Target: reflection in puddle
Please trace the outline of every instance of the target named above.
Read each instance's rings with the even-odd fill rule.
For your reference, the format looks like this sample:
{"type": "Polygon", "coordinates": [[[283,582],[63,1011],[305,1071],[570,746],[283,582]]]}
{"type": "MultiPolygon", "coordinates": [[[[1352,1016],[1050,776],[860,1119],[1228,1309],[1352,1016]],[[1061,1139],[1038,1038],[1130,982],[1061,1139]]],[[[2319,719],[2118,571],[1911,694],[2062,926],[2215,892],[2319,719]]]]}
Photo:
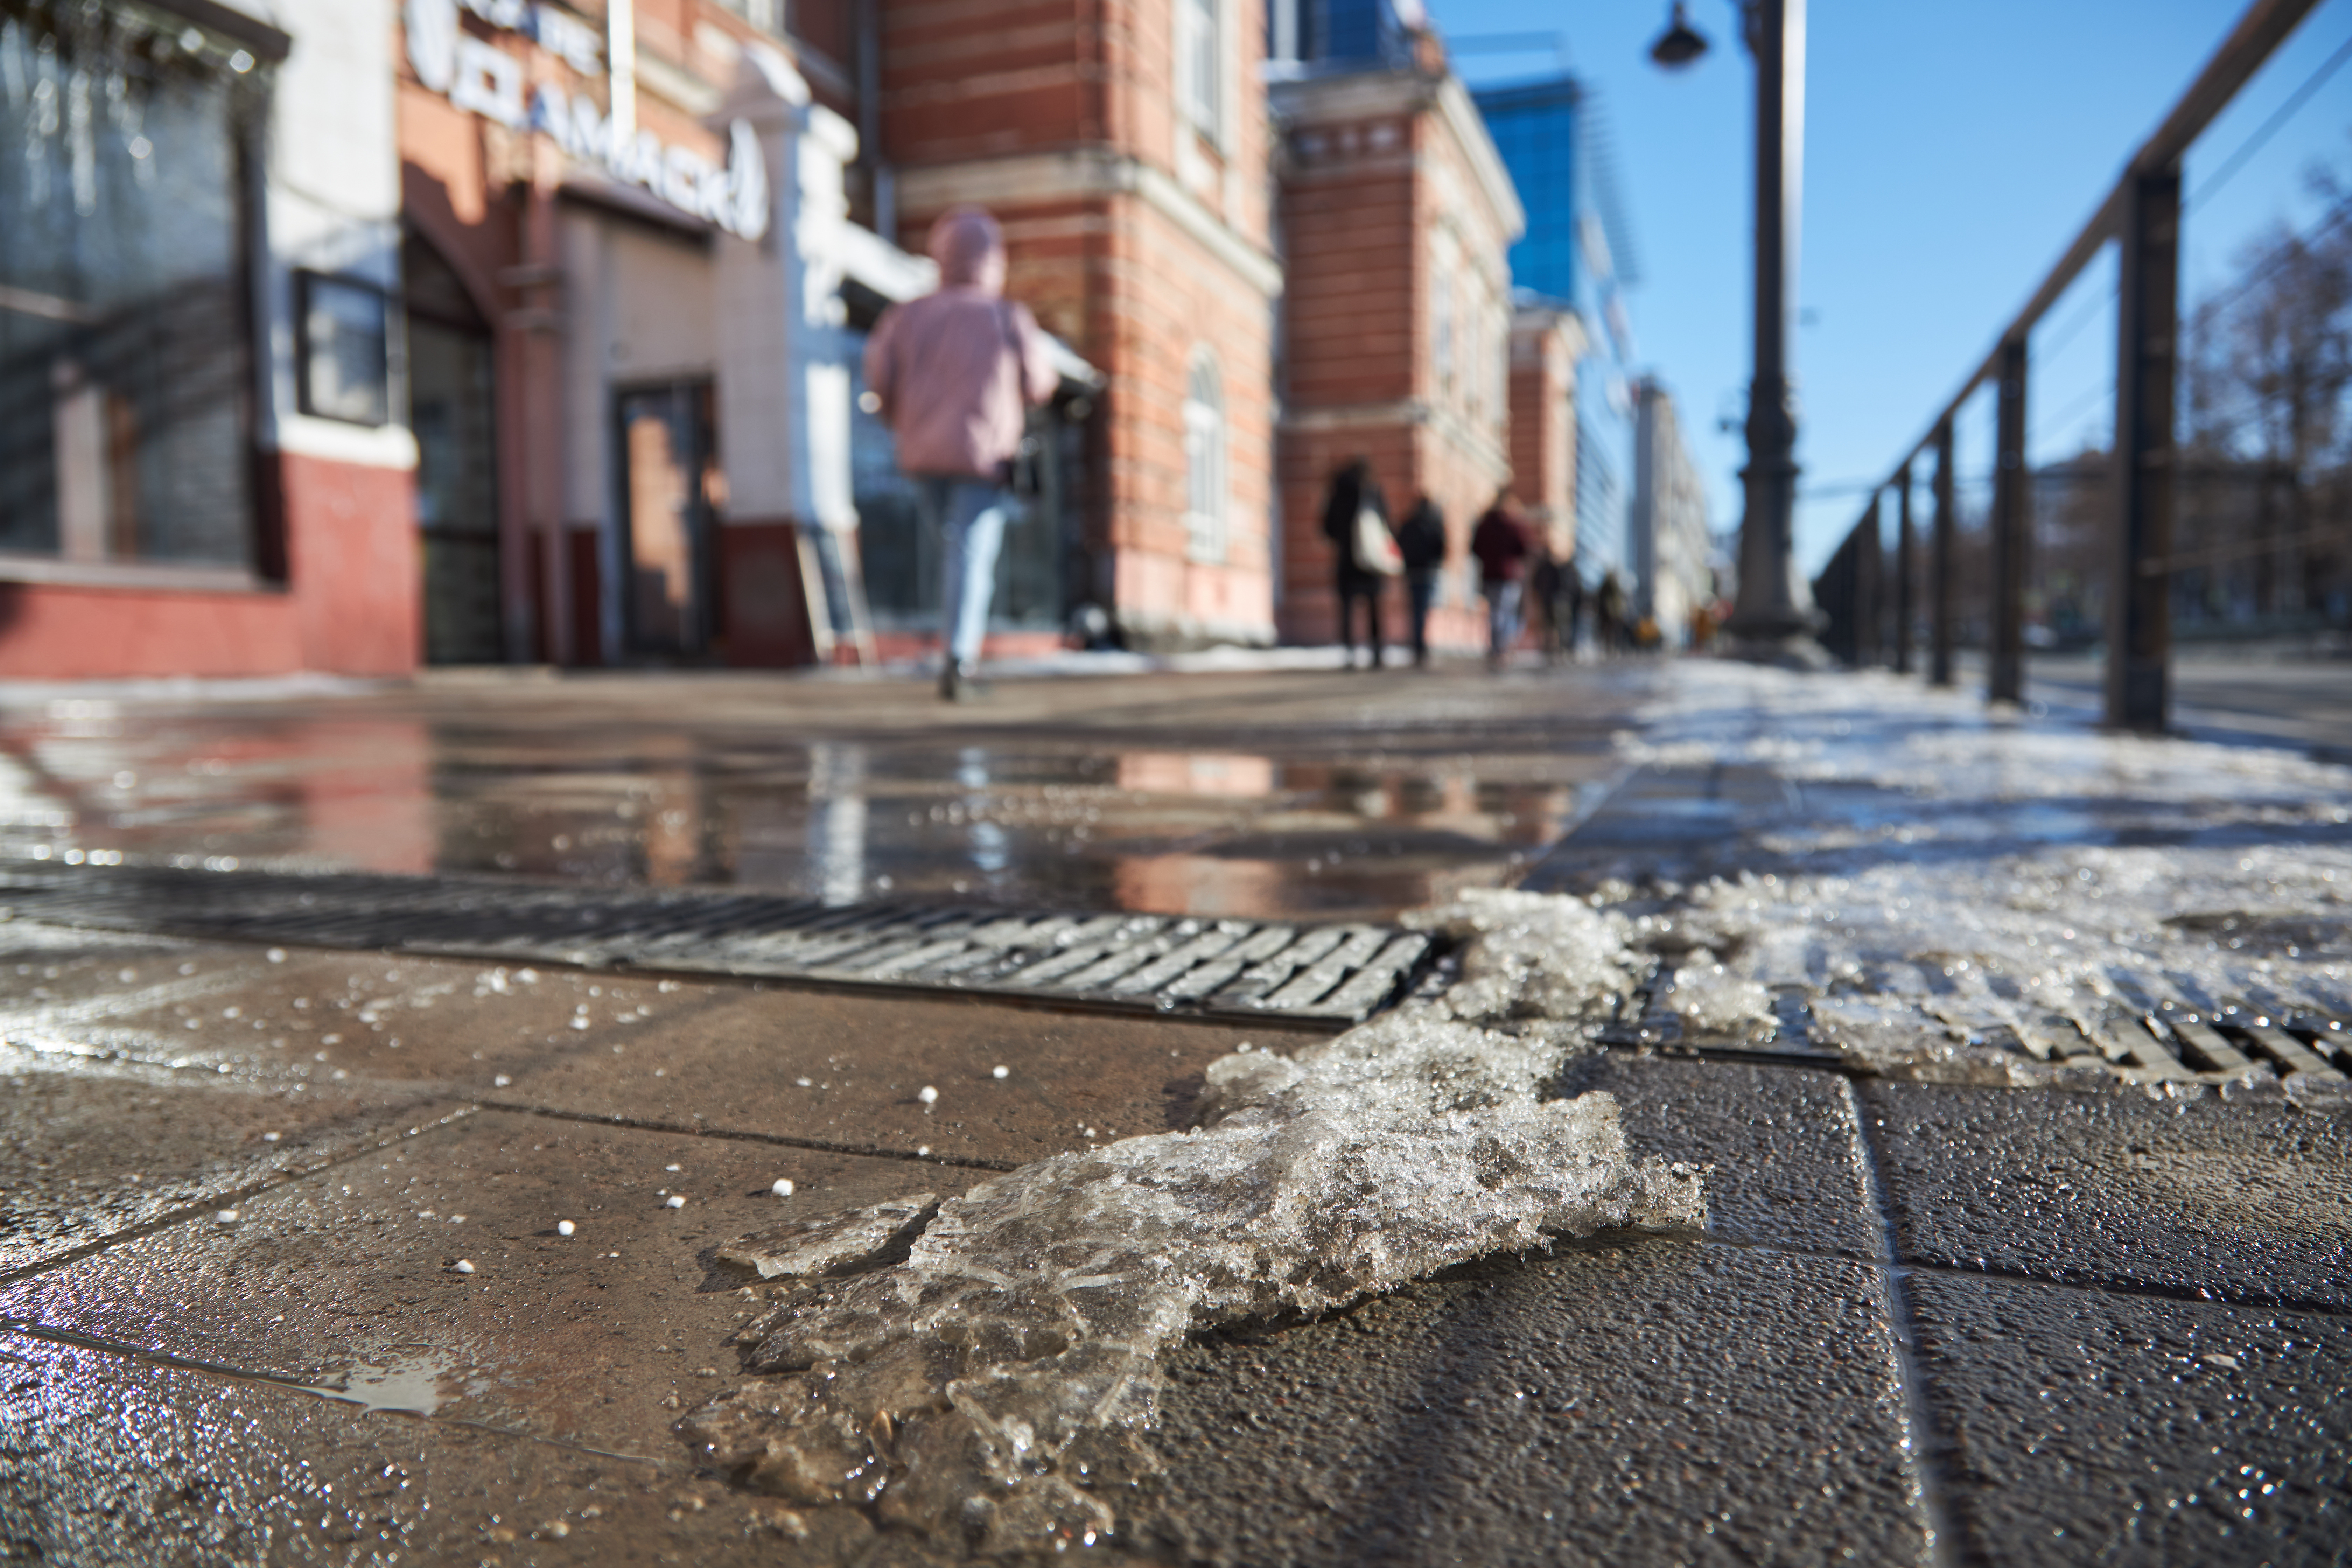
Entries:
{"type": "Polygon", "coordinates": [[[845,740],[665,719],[607,723],[593,705],[561,728],[463,711],[441,721],[285,709],[136,714],[99,704],[56,705],[43,720],[0,727],[0,846],[217,863],[225,858],[403,872],[511,873],[599,884],[739,884],[842,904],[882,898],[1208,915],[1378,918],[1473,887],[1506,884],[1582,813],[1612,764],[1602,746],[1568,751],[1554,733],[1513,734],[1504,748],[1411,752],[1409,727],[1364,733],[1360,751],[1309,734],[1253,748],[1108,744],[1070,725],[944,744],[916,730],[845,740]]]}
{"type": "Polygon", "coordinates": [[[404,1348],[413,1352],[383,1364],[357,1363],[335,1381],[315,1386],[312,1391],[331,1398],[380,1411],[431,1415],[445,1405],[479,1391],[485,1385],[470,1380],[459,1372],[457,1358],[446,1352],[420,1346],[404,1348]]]}

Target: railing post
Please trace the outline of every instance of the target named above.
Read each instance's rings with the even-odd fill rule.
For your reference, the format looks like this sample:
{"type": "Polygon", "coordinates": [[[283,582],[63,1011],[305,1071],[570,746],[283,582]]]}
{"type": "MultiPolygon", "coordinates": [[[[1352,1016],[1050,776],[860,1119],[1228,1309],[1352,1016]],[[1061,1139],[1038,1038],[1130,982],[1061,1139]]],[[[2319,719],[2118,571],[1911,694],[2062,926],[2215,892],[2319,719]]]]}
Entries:
{"type": "Polygon", "coordinates": [[[2030,536],[2030,478],[2025,453],[2026,342],[2021,333],[2002,342],[2000,349],[1991,531],[1992,575],[1987,700],[2021,702],[2023,685],[2023,611],[2030,536]]]}
{"type": "Polygon", "coordinates": [[[1880,617],[1884,598],[1884,567],[1880,536],[1881,499],[1874,494],[1854,537],[1855,616],[1856,637],[1854,663],[1866,668],[1878,663],[1882,643],[1880,617]]]}
{"type": "Polygon", "coordinates": [[[2105,720],[2113,728],[2160,732],[2168,721],[2170,574],[2164,568],[2173,540],[2180,173],[2177,165],[2163,174],[2126,178],[2119,232],[2118,351],[2113,488],[2115,511],[2106,627],[2105,720]]]}
{"type": "Polygon", "coordinates": [[[1930,684],[1942,688],[1954,685],[1954,613],[1957,527],[1954,462],[1955,447],[1952,425],[1948,419],[1938,425],[1934,440],[1937,461],[1933,491],[1932,583],[1930,586],[1931,642],[1930,684]]]}
{"type": "Polygon", "coordinates": [[[1911,673],[1914,605],[1915,552],[1911,464],[1906,459],[1898,475],[1897,533],[1894,599],[1893,668],[1897,674],[1911,673]]]}

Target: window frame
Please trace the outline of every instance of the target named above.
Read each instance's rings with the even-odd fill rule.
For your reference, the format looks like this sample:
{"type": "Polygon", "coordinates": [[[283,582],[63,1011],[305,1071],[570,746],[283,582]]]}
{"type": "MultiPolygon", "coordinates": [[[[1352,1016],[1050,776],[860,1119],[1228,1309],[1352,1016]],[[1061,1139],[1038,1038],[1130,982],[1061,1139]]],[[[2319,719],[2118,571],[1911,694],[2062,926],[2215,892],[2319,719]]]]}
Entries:
{"type": "Polygon", "coordinates": [[[393,291],[373,279],[359,275],[299,268],[293,269],[294,361],[298,410],[301,415],[365,428],[383,428],[393,424],[399,386],[399,353],[395,317],[399,303],[393,291]],[[381,378],[377,387],[381,401],[373,416],[360,416],[323,407],[314,393],[312,372],[315,344],[310,329],[313,290],[322,285],[373,295],[379,310],[381,378]]]}
{"type": "Polygon", "coordinates": [[[1229,461],[1230,434],[1221,372],[1213,355],[1203,346],[1192,355],[1181,409],[1185,466],[1184,519],[1187,531],[1187,558],[1200,564],[1222,564],[1229,558],[1232,502],[1229,461]],[[1214,510],[1201,510],[1204,499],[1214,510]]]}
{"type": "Polygon", "coordinates": [[[1173,19],[1174,39],[1174,94],[1179,113],[1185,123],[1212,142],[1221,142],[1225,109],[1225,93],[1223,79],[1225,51],[1223,0],[1175,0],[1173,19]]]}

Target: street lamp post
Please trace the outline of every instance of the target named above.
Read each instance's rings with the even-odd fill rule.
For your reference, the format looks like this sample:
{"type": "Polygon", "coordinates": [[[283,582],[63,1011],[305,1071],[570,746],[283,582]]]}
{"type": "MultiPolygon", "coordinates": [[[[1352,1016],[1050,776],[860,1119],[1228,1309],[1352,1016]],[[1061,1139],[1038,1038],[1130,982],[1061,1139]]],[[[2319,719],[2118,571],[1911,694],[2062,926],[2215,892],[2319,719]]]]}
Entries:
{"type": "MultiPolygon", "coordinates": [[[[1727,629],[1733,653],[1748,659],[1813,667],[1827,662],[1812,635],[1820,621],[1806,584],[1797,572],[1793,548],[1793,509],[1799,468],[1794,454],[1798,425],[1797,399],[1788,363],[1800,229],[1804,63],[1804,0],[1735,0],[1741,9],[1747,41],[1756,64],[1754,315],[1753,368],[1746,433],[1748,449],[1739,552],[1738,596],[1727,629]]],[[[1706,51],[1706,40],[1689,26],[1683,4],[1676,0],[1667,30],[1651,49],[1654,60],[1670,69],[1686,65],[1706,51]]]]}

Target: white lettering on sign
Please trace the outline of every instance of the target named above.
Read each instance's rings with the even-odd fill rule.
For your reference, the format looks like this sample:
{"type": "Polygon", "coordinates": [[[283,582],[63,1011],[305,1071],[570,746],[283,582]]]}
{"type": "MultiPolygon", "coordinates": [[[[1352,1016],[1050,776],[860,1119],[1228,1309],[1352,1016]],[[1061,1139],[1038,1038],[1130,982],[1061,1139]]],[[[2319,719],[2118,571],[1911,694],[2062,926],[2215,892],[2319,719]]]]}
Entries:
{"type": "Polygon", "coordinates": [[[642,187],[659,200],[747,239],[759,240],[771,225],[771,197],[763,155],[755,133],[740,120],[730,126],[729,163],[723,167],[690,149],[668,145],[646,131],[621,139],[591,98],[542,84],[526,98],[522,61],[461,30],[460,6],[495,26],[528,37],[584,75],[603,69],[602,40],[593,29],[561,11],[526,0],[404,0],[404,16],[409,61],[421,84],[464,110],[509,128],[547,133],[570,157],[599,166],[614,179],[642,187]]]}
{"type": "Polygon", "coordinates": [[[460,35],[456,41],[455,68],[446,93],[454,106],[481,115],[511,129],[519,129],[528,121],[521,61],[481,40],[460,35]]]}

